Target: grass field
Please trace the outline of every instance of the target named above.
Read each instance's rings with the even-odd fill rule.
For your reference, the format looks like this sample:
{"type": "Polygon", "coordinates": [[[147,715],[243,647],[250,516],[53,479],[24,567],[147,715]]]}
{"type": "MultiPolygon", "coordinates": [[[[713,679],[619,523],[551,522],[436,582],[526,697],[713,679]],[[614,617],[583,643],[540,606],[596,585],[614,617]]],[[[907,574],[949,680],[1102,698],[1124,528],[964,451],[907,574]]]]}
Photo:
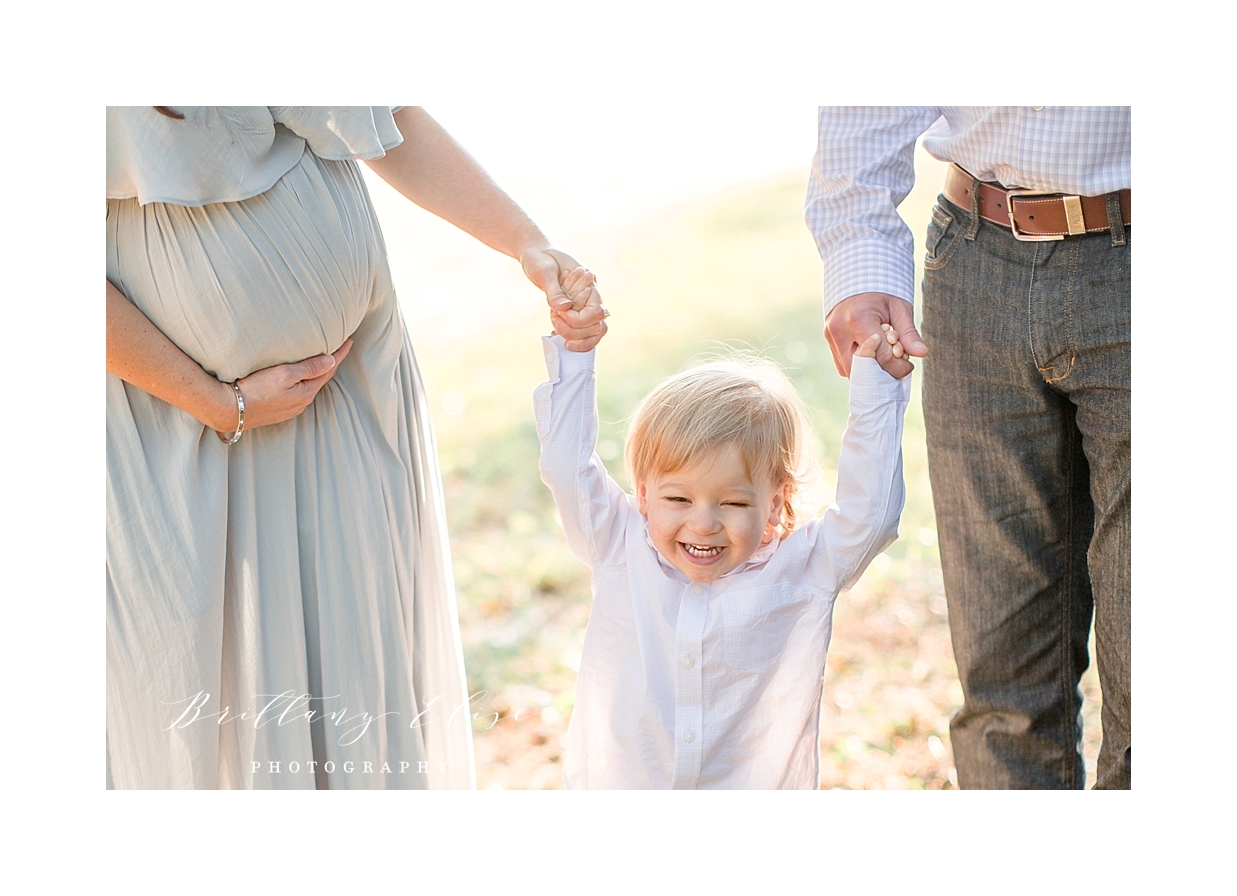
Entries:
{"type": "MultiPolygon", "coordinates": [[[[530,392],[545,378],[538,335],[546,329],[543,300],[521,279],[517,265],[443,235],[448,247],[413,262],[393,247],[393,265],[435,412],[470,689],[479,694],[475,731],[479,788],[538,789],[561,788],[561,763],[589,603],[589,572],[568,554],[549,495],[538,477],[530,392]],[[487,293],[475,305],[468,289],[487,293]]],[[[756,349],[785,367],[809,406],[821,464],[831,479],[846,413],[846,382],[837,376],[821,331],[820,262],[802,217],[806,169],[694,204],[672,208],[642,224],[594,234],[569,248],[597,272],[613,328],[598,350],[600,454],[623,484],[621,452],[627,415],[652,383],[724,344],[756,349]]],[[[855,789],[941,789],[955,786],[947,721],[962,700],[950,646],[923,440],[918,388],[907,415],[904,446],[907,499],[899,539],[837,603],[821,720],[822,786],[855,789]]],[[[900,210],[920,240],[943,166],[919,152],[919,184],[900,210]]],[[[1088,783],[1092,782],[1099,741],[1097,680],[1093,667],[1084,678],[1088,783]]]]}

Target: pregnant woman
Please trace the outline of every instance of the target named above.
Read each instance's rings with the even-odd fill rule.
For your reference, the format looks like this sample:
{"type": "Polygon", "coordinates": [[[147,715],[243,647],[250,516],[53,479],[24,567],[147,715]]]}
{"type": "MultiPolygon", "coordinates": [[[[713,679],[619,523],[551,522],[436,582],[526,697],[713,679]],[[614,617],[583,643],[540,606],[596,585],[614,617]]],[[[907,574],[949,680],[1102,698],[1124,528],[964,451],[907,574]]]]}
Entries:
{"type": "Polygon", "coordinates": [[[591,348],[606,331],[597,292],[571,306],[558,277],[575,267],[422,109],[393,107],[114,107],[107,113],[107,786],[118,788],[456,788],[473,786],[471,728],[440,482],[427,402],[388,271],[383,239],[356,161],[362,159],[406,197],[516,260],[548,299],[556,329],[577,351],[591,348]]]}

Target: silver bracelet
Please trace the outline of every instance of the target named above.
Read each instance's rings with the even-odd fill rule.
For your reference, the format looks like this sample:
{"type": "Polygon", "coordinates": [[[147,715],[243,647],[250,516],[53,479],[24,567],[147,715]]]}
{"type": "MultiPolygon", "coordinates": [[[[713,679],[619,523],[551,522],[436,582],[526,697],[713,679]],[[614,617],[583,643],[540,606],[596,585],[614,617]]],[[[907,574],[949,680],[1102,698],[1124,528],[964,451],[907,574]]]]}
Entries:
{"type": "Polygon", "coordinates": [[[227,445],[230,446],[238,442],[244,429],[244,400],[239,385],[235,382],[230,384],[234,390],[238,409],[238,425],[234,433],[229,436],[217,432],[218,437],[227,445]]]}

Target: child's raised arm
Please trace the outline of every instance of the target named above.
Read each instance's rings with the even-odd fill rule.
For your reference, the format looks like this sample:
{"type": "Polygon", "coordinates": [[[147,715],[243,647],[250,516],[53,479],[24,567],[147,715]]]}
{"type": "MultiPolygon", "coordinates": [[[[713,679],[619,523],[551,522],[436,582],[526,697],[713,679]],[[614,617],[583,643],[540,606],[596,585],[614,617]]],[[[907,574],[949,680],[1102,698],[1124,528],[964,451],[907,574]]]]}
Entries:
{"type": "MultiPolygon", "coordinates": [[[[628,514],[635,513],[621,487],[609,476],[595,449],[598,431],[594,364],[595,351],[569,352],[560,336],[542,337],[549,380],[534,392],[534,409],[537,429],[542,448],[540,461],[541,479],[551,489],[572,554],[592,568],[616,563],[625,555],[624,536],[628,514]]],[[[577,268],[562,278],[563,287],[573,298],[594,287],[592,274],[577,268]]]]}
{"type": "Polygon", "coordinates": [[[875,349],[885,337],[896,352],[901,347],[896,331],[888,330],[874,335],[856,351],[850,377],[850,413],[841,444],[837,478],[836,499],[821,521],[816,543],[817,562],[825,562],[833,588],[844,591],[854,585],[872,559],[897,538],[897,527],[905,496],[901,446],[904,413],[910,396],[910,374],[898,380],[883,371],[875,360],[875,349]]]}

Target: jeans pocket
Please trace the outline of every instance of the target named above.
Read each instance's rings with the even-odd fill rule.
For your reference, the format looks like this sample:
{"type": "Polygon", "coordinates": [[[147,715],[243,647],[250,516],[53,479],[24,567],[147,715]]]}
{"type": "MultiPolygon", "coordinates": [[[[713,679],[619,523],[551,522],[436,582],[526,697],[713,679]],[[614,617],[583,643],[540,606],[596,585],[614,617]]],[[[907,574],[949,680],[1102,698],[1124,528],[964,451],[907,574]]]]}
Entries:
{"type": "Polygon", "coordinates": [[[767,665],[777,659],[784,651],[790,634],[801,617],[809,601],[808,594],[783,584],[741,590],[721,597],[721,608],[726,645],[725,649],[727,663],[737,669],[753,669],[767,665]]]}
{"type": "Polygon", "coordinates": [[[937,271],[944,268],[958,248],[958,228],[954,218],[938,203],[933,207],[925,241],[926,252],[924,262],[925,270],[937,271]]]}

